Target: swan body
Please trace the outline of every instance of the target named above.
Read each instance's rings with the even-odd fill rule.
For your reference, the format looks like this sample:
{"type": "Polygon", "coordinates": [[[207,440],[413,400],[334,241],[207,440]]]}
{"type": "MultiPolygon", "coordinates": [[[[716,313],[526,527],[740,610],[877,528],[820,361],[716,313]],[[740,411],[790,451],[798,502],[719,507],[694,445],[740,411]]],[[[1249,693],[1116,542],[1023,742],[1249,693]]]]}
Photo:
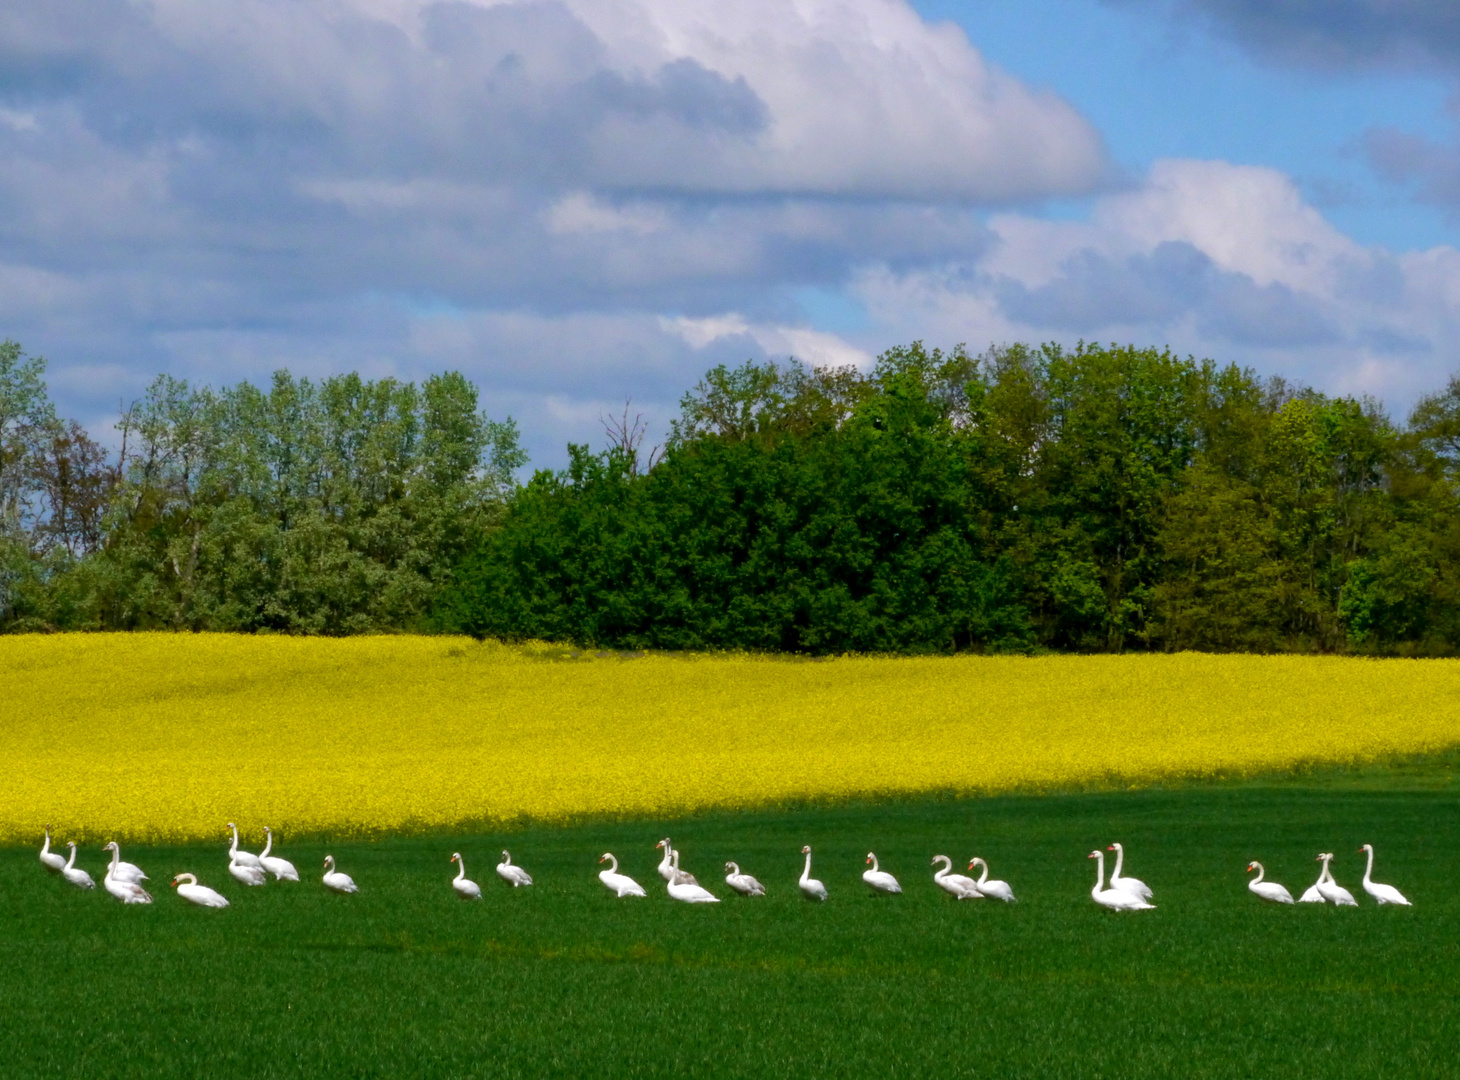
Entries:
{"type": "Polygon", "coordinates": [[[228,900],[210,887],[199,885],[195,876],[190,873],[182,873],[171,881],[179,896],[196,905],[212,908],[225,908],[229,906],[228,900]]]}
{"type": "Polygon", "coordinates": [[[112,851],[112,861],[103,882],[105,888],[114,897],[126,904],[152,904],[152,896],[136,881],[118,877],[116,872],[120,864],[119,847],[115,842],[110,842],[102,849],[112,851]]]}
{"type": "Polygon", "coordinates": [[[353,894],[358,892],[358,887],[350,876],[338,871],[335,867],[335,861],[332,855],[326,854],[324,862],[325,871],[321,879],[325,887],[339,893],[353,894]]]}
{"type": "Polygon", "coordinates": [[[39,854],[39,861],[51,873],[60,874],[66,865],[66,859],[58,853],[50,851],[51,839],[48,825],[46,825],[43,846],[39,854]]]}
{"type": "Polygon", "coordinates": [[[1319,887],[1331,878],[1328,868],[1328,864],[1324,861],[1324,856],[1320,854],[1316,861],[1324,862],[1317,881],[1302,894],[1297,902],[1302,903],[1323,903],[1327,902],[1319,887]]]}
{"type": "Polygon", "coordinates": [[[1405,906],[1413,906],[1395,887],[1385,884],[1371,882],[1371,875],[1374,857],[1373,845],[1365,843],[1358,851],[1367,852],[1368,862],[1362,882],[1364,890],[1380,905],[1395,904],[1405,906]]]}
{"type": "Polygon", "coordinates": [[[1265,872],[1261,863],[1254,861],[1246,868],[1250,872],[1256,869],[1257,877],[1248,882],[1248,888],[1254,895],[1267,902],[1287,904],[1293,904],[1294,900],[1288,890],[1279,883],[1263,881],[1265,872]]]}
{"type": "Polygon", "coordinates": [[[94,889],[95,884],[88,872],[74,866],[76,854],[76,845],[72,842],[68,842],[70,856],[60,871],[63,878],[69,883],[79,888],[86,889],[94,889]]]}
{"type": "Polygon", "coordinates": [[[465,878],[464,861],[460,853],[453,853],[449,861],[457,863],[459,867],[458,872],[452,883],[453,888],[460,897],[465,900],[481,900],[481,890],[477,883],[465,878]]]}
{"type": "Polygon", "coordinates": [[[259,856],[238,849],[238,834],[235,824],[231,822],[226,825],[231,830],[232,838],[229,854],[231,861],[245,867],[252,867],[261,871],[266,870],[259,856]]]}
{"type": "Polygon", "coordinates": [[[688,875],[678,871],[666,886],[668,894],[674,899],[688,903],[717,903],[721,901],[703,887],[690,880],[688,875]]]}
{"type": "Polygon", "coordinates": [[[998,879],[988,880],[988,864],[980,857],[974,857],[969,864],[970,871],[976,865],[981,865],[983,869],[981,876],[974,885],[980,895],[991,898],[998,899],[1007,903],[1013,903],[1017,901],[1012,889],[1007,882],[998,879]]]}
{"type": "Polygon", "coordinates": [[[942,861],[942,868],[934,873],[933,878],[936,885],[957,899],[977,899],[982,898],[973,879],[964,875],[951,873],[952,861],[947,855],[935,855],[930,865],[936,866],[942,861]]]}
{"type": "Polygon", "coordinates": [[[725,865],[726,874],[725,881],[732,890],[741,895],[751,897],[765,895],[765,888],[755,877],[742,873],[737,863],[728,861],[725,865]]]}
{"type": "Polygon", "coordinates": [[[266,884],[267,874],[261,866],[245,865],[231,859],[227,869],[233,877],[244,885],[252,887],[266,884]]]}
{"type": "Polygon", "coordinates": [[[1152,890],[1141,880],[1121,875],[1123,863],[1123,847],[1119,842],[1109,845],[1108,850],[1116,851],[1116,862],[1110,878],[1110,885],[1112,889],[1117,889],[1134,894],[1148,901],[1153,898],[1152,890]]]}
{"type": "Polygon", "coordinates": [[[273,842],[271,829],[265,825],[267,840],[265,847],[258,857],[260,863],[266,871],[273,874],[276,880],[287,880],[296,882],[300,880],[297,870],[293,864],[287,860],[270,854],[273,842]]]}
{"type": "Polygon", "coordinates": [[[887,895],[900,894],[903,890],[894,876],[887,872],[879,871],[877,858],[874,853],[869,852],[866,860],[872,868],[864,872],[861,877],[873,892],[887,895]]]}
{"type": "Polygon", "coordinates": [[[1353,896],[1348,890],[1337,884],[1331,873],[1331,869],[1328,864],[1333,857],[1332,853],[1328,853],[1322,856],[1325,864],[1323,878],[1316,886],[1321,895],[1328,901],[1338,906],[1357,906],[1357,902],[1353,896]]]}
{"type": "Polygon", "coordinates": [[[1088,857],[1097,859],[1097,882],[1091,892],[1092,899],[1101,906],[1113,911],[1129,911],[1154,909],[1154,905],[1147,903],[1143,897],[1117,888],[1104,889],[1104,852],[1097,850],[1091,852],[1088,857]]]}
{"type": "Polygon", "coordinates": [[[798,883],[802,894],[806,899],[819,902],[826,901],[828,894],[826,888],[821,881],[810,877],[811,859],[811,847],[803,846],[802,852],[806,857],[804,869],[798,883]]]}
{"type": "Polygon", "coordinates": [[[602,871],[597,875],[604,886],[615,893],[618,898],[633,897],[645,897],[646,893],[642,886],[626,875],[618,873],[618,863],[616,857],[610,853],[606,853],[600,857],[600,863],[608,860],[611,864],[610,869],[602,871]]]}
{"type": "Polygon", "coordinates": [[[533,880],[529,873],[521,867],[512,864],[509,852],[505,850],[502,853],[502,862],[496,866],[496,871],[499,876],[514,887],[529,886],[533,884],[533,880]]]}

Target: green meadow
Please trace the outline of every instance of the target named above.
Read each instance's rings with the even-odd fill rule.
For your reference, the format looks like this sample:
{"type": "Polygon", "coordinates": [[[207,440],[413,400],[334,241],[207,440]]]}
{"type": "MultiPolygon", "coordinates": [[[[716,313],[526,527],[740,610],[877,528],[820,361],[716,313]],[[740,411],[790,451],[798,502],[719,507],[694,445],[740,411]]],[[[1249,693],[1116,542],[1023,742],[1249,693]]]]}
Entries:
{"type": "Polygon", "coordinates": [[[95,844],[79,860],[99,881],[87,894],[45,873],[32,849],[0,849],[0,1076],[9,1077],[359,1077],[983,1075],[1005,1077],[1453,1077],[1460,1038],[1460,811],[1449,759],[1340,776],[1167,790],[965,800],[927,799],[362,842],[283,841],[305,880],[245,890],[226,874],[226,845],[123,849],[151,875],[155,905],[125,908],[99,889],[104,863],[95,844]],[[1316,878],[1318,851],[1336,851],[1335,877],[1361,899],[1359,909],[1266,906],[1245,890],[1247,861],[1258,859],[1296,895],[1316,878]],[[1153,886],[1158,910],[1114,915],[1092,904],[1093,847],[1124,841],[1130,871],[1153,886]],[[929,859],[942,852],[961,865],[978,853],[1017,890],[1019,903],[957,902],[932,886],[929,859]],[[655,841],[667,833],[721,905],[685,905],[669,900],[655,871],[655,841]],[[1401,887],[1413,908],[1378,908],[1361,893],[1361,842],[1377,845],[1376,879],[1401,887]],[[607,850],[650,892],[644,900],[616,900],[594,877],[607,850]],[[232,899],[224,912],[192,908],[166,882],[188,870],[232,899]],[[901,897],[872,896],[858,878],[869,849],[904,883],[901,897]],[[723,887],[721,864],[730,858],[768,884],[768,897],[745,901],[723,887]],[[806,843],[832,896],[823,906],[802,901],[795,885],[806,843]],[[361,886],[357,896],[331,895],[318,881],[326,850],[361,886]],[[537,876],[534,887],[512,891],[493,872],[502,846],[537,876]],[[459,901],[449,886],[458,849],[486,895],[478,904],[459,901]]]}

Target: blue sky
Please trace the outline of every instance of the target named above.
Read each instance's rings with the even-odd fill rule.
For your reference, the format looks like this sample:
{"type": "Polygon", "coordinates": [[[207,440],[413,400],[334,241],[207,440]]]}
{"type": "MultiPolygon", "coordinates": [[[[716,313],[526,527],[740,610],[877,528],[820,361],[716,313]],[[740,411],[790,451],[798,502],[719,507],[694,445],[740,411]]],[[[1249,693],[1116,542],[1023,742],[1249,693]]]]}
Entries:
{"type": "Polygon", "coordinates": [[[793,355],[812,362],[866,364],[881,349],[916,338],[940,345],[1095,339],[1162,345],[1310,383],[1330,393],[1377,395],[1397,416],[1455,372],[1460,333],[1459,5],[1445,0],[695,0],[87,0],[0,0],[0,333],[49,358],[57,403],[106,438],[116,410],[160,371],[212,384],[264,379],[279,366],[313,376],[348,370],[410,378],[454,367],[479,384],[489,414],[517,416],[535,465],[560,465],[567,440],[594,442],[627,398],[661,432],[682,393],[713,363],[793,355]]]}

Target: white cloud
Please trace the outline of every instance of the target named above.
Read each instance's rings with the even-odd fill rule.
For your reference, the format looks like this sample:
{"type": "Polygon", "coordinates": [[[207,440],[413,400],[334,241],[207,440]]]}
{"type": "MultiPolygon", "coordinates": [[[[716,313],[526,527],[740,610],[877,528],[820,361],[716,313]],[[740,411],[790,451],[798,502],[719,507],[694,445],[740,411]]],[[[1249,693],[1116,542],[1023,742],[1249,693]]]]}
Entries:
{"type": "Polygon", "coordinates": [[[996,240],[986,256],[897,272],[871,265],[859,275],[857,293],[885,335],[970,342],[1109,340],[1156,344],[1286,375],[1337,393],[1374,393],[1402,411],[1418,394],[1441,386],[1460,342],[1460,252],[1448,246],[1402,254],[1358,245],[1305,203],[1292,180],[1276,170],[1212,161],[1158,161],[1141,184],[1098,200],[1087,221],[1051,221],[1018,214],[998,215],[989,222],[996,240]]]}

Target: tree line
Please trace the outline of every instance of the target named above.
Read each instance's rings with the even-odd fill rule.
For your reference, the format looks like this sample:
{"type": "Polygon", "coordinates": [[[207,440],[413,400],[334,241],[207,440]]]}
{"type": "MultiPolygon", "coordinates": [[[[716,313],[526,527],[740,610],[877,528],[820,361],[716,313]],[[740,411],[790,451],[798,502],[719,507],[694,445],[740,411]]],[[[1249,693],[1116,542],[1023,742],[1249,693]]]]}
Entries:
{"type": "Polygon", "coordinates": [[[481,415],[474,386],[457,373],[411,384],[341,375],[315,383],[280,372],[266,391],[244,384],[217,391],[162,377],[119,419],[119,451],[104,452],[76,424],[59,422],[44,393],[43,366],[8,342],[0,361],[0,626],[8,630],[161,627],[307,633],[425,630],[627,649],[751,649],[808,653],[871,652],[1212,650],[1452,655],[1460,641],[1460,379],[1422,399],[1401,427],[1372,400],[1331,396],[1232,366],[1141,347],[1006,346],[978,355],[912,345],[887,351],[869,371],[757,362],[713,369],[686,395],[663,448],[646,449],[643,426],[628,416],[610,424],[607,449],[570,445],[568,468],[513,480],[525,460],[514,424],[481,415]]]}

